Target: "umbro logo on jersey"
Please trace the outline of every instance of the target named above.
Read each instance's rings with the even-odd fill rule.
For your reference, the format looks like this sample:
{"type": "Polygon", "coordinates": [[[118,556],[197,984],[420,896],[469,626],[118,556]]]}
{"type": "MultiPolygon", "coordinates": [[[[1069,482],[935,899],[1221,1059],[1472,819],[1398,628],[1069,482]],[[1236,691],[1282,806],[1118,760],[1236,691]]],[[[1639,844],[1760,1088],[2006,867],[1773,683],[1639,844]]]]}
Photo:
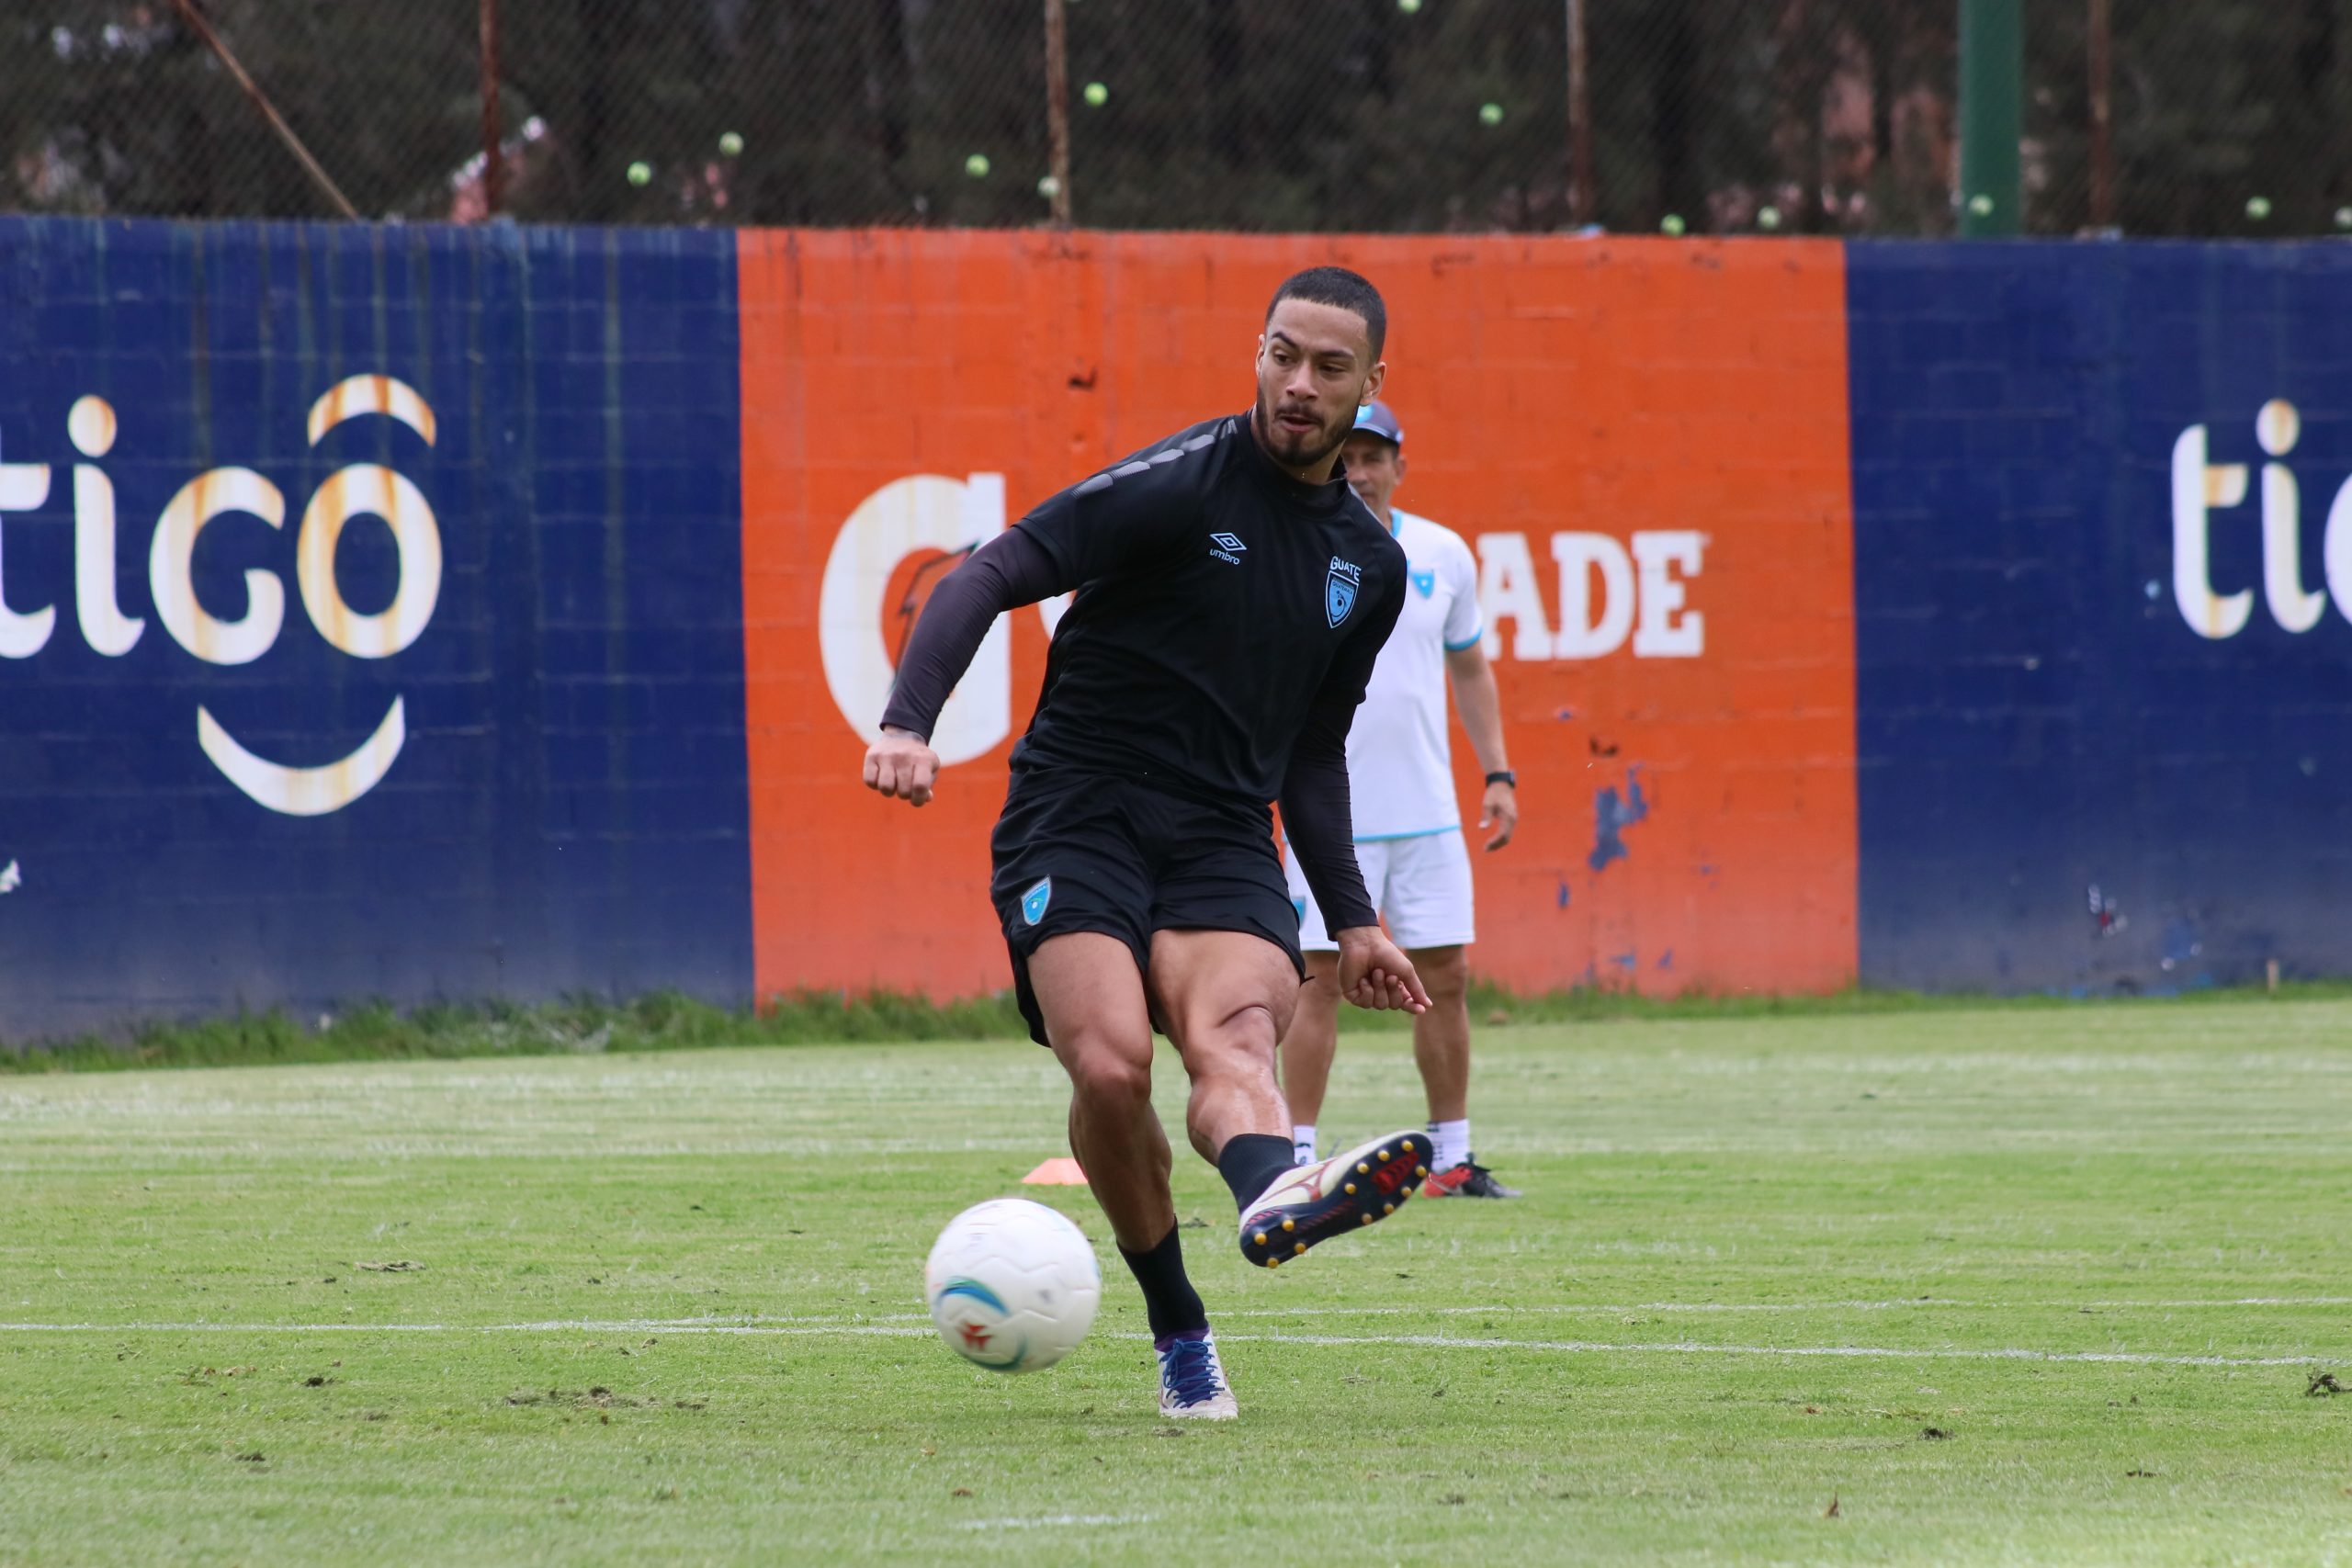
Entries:
{"type": "Polygon", "coordinates": [[[1230,532],[1218,532],[1211,536],[1212,547],[1210,554],[1214,558],[1237,566],[1240,564],[1240,557],[1247,549],[1246,543],[1230,532]]]}
{"type": "Polygon", "coordinates": [[[1348,617],[1358,597],[1361,581],[1361,567],[1335,557],[1331,558],[1327,578],[1326,607],[1329,623],[1335,629],[1348,617]]]}

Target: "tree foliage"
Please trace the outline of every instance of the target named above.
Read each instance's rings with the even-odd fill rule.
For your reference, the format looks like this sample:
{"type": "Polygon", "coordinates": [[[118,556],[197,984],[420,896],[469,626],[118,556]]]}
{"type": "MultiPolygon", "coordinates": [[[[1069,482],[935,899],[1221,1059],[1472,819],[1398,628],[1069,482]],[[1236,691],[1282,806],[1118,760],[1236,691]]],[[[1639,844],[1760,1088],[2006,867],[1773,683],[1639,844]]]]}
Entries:
{"type": "MultiPolygon", "coordinates": [[[[1585,0],[1597,210],[1573,212],[1567,177],[1567,6],[1551,0],[1068,0],[1073,197],[1079,220],[1091,226],[1396,231],[1655,227],[1670,213],[1692,230],[1937,233],[1951,228],[1957,0],[1585,0]]],[[[497,0],[509,209],[529,220],[638,222],[1027,224],[1046,217],[1047,141],[1041,0],[497,0]]],[[[2120,225],[2142,234],[2326,230],[2346,200],[2352,0],[2174,0],[2115,5],[2114,152],[2120,225]]],[[[0,17],[0,208],[199,216],[306,216],[332,209],[225,71],[162,0],[13,0],[0,17]]],[[[467,215],[481,197],[480,0],[201,0],[212,25],[363,213],[416,219],[467,215]]],[[[2029,6],[2026,159],[2030,226],[2066,233],[2090,221],[2086,0],[2029,6]]]]}

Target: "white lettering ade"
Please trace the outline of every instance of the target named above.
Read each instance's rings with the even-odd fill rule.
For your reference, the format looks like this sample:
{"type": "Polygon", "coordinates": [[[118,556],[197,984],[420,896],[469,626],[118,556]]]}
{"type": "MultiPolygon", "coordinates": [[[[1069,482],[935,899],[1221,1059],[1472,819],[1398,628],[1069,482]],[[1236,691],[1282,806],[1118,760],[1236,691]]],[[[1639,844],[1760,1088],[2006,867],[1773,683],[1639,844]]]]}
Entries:
{"type": "Polygon", "coordinates": [[[1506,647],[1517,661],[1584,660],[1606,657],[1629,644],[1635,658],[1691,658],[1704,654],[1705,615],[1689,604],[1691,581],[1702,572],[1707,536],[1691,530],[1635,531],[1628,543],[1608,534],[1559,531],[1549,538],[1560,614],[1556,626],[1548,619],[1541,577],[1525,534],[1498,531],[1476,536],[1480,606],[1488,629],[1484,645],[1488,658],[1499,658],[1506,647]],[[1504,620],[1512,623],[1508,644],[1500,628],[1504,620]]]}
{"type": "MultiPolygon", "coordinates": [[[[305,613],[330,645],[352,658],[382,659],[407,649],[423,634],[436,606],[443,576],[442,541],[432,507],[413,480],[379,464],[343,467],[325,479],[302,510],[296,536],[296,581],[305,613]],[[356,612],[345,601],[334,572],[336,546],[346,525],[362,515],[380,517],[391,530],[398,556],[398,586],[391,604],[373,615],[356,612]]],[[[288,594],[280,573],[258,567],[244,571],[245,611],[233,620],[214,615],[197,598],[191,566],[200,535],[224,517],[245,516],[282,532],[288,513],[284,495],[271,480],[248,468],[221,466],[193,478],[165,505],[148,543],[148,584],[155,618],[172,640],[198,660],[228,667],[253,662],[273,648],[283,626],[288,594]]],[[[388,773],[405,742],[404,701],[396,695],[376,730],[348,755],[319,767],[289,767],[260,757],[244,747],[201,705],[195,711],[198,747],[231,783],[258,804],[285,815],[315,816],[338,811],[372,789],[388,773]]],[[[93,461],[73,465],[75,612],[85,642],[104,658],[122,658],[141,641],[146,622],[125,614],[116,600],[117,519],[112,481],[93,461]]],[[[345,420],[376,413],[407,423],[430,446],[436,436],[434,412],[412,388],[386,376],[351,376],[320,398],[309,412],[308,436],[313,446],[345,420]]],[[[0,658],[28,659],[45,648],[55,629],[56,606],[21,612],[8,608],[5,554],[0,554],[0,658]]],[[[68,412],[68,438],[86,459],[107,457],[119,434],[115,411],[103,398],[85,395],[68,412]]],[[[0,513],[41,508],[52,489],[49,465],[0,463],[0,513]]]]}

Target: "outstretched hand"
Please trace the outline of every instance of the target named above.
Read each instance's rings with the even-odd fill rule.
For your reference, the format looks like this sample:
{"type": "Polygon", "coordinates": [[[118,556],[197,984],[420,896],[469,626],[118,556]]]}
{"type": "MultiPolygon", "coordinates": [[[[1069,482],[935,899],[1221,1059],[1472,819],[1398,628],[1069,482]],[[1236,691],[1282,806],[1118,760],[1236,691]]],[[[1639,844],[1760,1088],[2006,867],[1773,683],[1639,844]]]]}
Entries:
{"type": "Polygon", "coordinates": [[[936,752],[924,739],[909,732],[887,728],[866,751],[863,775],[865,784],[886,797],[904,798],[919,808],[932,799],[940,765],[936,752]]]}
{"type": "Polygon", "coordinates": [[[1374,1010],[1407,1010],[1418,1014],[1428,1010],[1430,1001],[1409,960],[1377,925],[1345,929],[1334,933],[1340,951],[1340,993],[1353,1005],[1374,1010]]]}

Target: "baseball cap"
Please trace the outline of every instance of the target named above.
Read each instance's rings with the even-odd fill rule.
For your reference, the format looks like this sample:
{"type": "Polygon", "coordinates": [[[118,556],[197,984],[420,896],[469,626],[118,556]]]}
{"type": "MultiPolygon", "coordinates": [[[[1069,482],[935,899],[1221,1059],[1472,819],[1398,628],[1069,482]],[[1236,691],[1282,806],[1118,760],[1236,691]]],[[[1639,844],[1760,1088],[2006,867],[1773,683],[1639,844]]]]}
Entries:
{"type": "Polygon", "coordinates": [[[1354,429],[1373,434],[1401,446],[1403,436],[1402,429],[1394,413],[1385,403],[1375,400],[1361,406],[1354,421],[1354,429]]]}

